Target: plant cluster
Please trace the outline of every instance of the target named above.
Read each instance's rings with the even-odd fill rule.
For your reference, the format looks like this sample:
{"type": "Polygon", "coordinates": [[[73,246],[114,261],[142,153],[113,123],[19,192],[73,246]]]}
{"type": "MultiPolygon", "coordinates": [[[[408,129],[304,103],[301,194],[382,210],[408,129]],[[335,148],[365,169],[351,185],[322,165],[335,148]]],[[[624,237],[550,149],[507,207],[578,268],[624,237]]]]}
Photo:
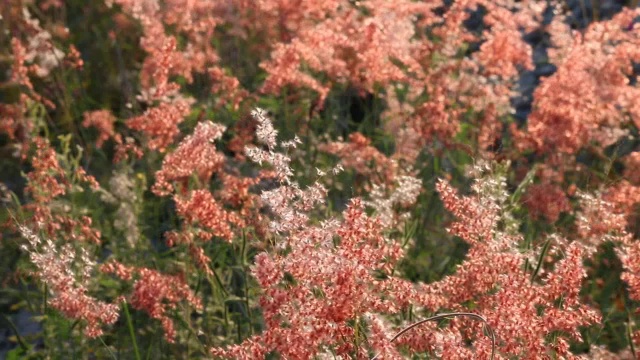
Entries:
{"type": "Polygon", "coordinates": [[[640,8],[635,0],[616,7],[607,2],[512,0],[249,0],[208,1],[204,0],[4,0],[0,8],[0,252],[2,277],[0,357],[14,358],[415,359],[633,359],[640,350],[640,212],[640,8]]]}

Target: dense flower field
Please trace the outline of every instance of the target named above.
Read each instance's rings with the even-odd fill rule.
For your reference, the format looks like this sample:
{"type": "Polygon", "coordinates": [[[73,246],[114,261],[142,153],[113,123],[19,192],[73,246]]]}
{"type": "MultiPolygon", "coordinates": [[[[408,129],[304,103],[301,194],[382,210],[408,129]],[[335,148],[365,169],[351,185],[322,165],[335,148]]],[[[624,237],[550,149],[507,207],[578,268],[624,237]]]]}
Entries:
{"type": "Polygon", "coordinates": [[[0,358],[59,359],[546,359],[635,359],[640,351],[640,14],[637,1],[429,0],[96,0],[2,0],[0,4],[0,320],[0,358]]]}

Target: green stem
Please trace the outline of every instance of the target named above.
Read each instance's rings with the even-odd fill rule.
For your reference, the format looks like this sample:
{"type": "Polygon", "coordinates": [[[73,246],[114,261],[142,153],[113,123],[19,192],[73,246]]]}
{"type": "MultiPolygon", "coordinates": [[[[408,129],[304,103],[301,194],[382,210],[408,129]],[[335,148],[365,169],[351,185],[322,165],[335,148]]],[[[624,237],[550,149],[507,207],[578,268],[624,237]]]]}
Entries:
{"type": "Polygon", "coordinates": [[[136,338],[132,320],[128,307],[127,303],[123,301],[123,306],[127,321],[127,323],[132,341],[133,346],[136,360],[141,360],[141,359],[136,338]]]}
{"type": "Polygon", "coordinates": [[[627,307],[627,322],[626,331],[627,339],[629,343],[629,346],[633,356],[633,358],[638,358],[638,354],[637,354],[633,340],[633,332],[631,324],[631,315],[627,307]]]}
{"type": "Polygon", "coordinates": [[[112,358],[117,360],[118,359],[116,355],[112,352],[108,345],[106,344],[101,336],[98,337],[100,341],[104,346],[109,354],[110,354],[112,358]]]}
{"type": "Polygon", "coordinates": [[[17,341],[19,345],[25,352],[29,350],[29,346],[25,343],[18,330],[14,323],[4,314],[0,314],[0,315],[5,321],[8,324],[10,328],[14,333],[16,337],[17,341]]]}
{"type": "Polygon", "coordinates": [[[242,251],[241,256],[244,275],[244,280],[245,304],[249,321],[249,334],[252,335],[253,333],[253,329],[252,327],[253,323],[252,310],[251,312],[249,293],[249,285],[248,287],[249,278],[248,273],[249,269],[247,265],[246,248],[246,233],[244,228],[242,231],[242,251]]]}
{"type": "Polygon", "coordinates": [[[532,283],[535,279],[540,270],[545,257],[550,246],[551,241],[550,237],[545,243],[539,257],[537,265],[534,271],[531,276],[531,281],[532,283]]]}

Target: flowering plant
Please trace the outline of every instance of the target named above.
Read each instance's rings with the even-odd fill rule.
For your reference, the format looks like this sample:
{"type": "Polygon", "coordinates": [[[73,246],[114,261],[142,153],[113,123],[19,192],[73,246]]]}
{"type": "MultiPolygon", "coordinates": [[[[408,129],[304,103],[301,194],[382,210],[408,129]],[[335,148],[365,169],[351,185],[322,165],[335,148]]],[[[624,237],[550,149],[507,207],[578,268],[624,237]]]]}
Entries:
{"type": "Polygon", "coordinates": [[[82,358],[399,359],[403,358],[486,359],[635,359],[640,339],[637,308],[640,303],[639,140],[640,11],[636,1],[619,2],[478,0],[251,1],[149,0],[5,0],[0,11],[0,77],[0,203],[2,276],[0,358],[82,358]]]}

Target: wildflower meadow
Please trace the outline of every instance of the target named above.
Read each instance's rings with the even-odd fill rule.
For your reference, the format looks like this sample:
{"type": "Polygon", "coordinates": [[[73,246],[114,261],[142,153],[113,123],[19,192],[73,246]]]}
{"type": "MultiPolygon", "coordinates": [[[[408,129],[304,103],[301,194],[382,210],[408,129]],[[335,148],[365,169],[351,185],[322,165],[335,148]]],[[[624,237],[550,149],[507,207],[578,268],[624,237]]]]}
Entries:
{"type": "Polygon", "coordinates": [[[635,0],[0,0],[0,359],[637,359],[640,355],[640,10],[635,0]]]}

